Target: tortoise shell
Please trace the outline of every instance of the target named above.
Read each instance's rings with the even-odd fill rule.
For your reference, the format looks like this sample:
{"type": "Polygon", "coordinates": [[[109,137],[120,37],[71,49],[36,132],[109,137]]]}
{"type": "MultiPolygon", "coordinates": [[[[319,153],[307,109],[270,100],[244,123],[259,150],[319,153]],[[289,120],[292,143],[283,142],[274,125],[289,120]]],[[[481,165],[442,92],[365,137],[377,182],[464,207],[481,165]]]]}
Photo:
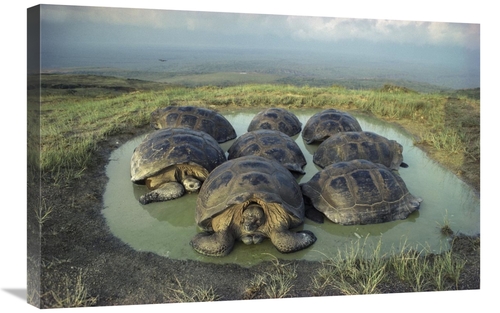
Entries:
{"type": "Polygon", "coordinates": [[[365,159],[376,163],[380,163],[388,167],[393,170],[398,170],[403,163],[403,157],[402,153],[403,149],[402,145],[394,140],[390,140],[382,136],[372,132],[364,131],[359,132],[341,132],[331,136],[319,145],[313,156],[313,162],[317,165],[323,168],[331,164],[346,161],[357,159],[365,159]]]}
{"type": "Polygon", "coordinates": [[[173,127],[184,127],[205,132],[213,137],[219,144],[230,140],[236,138],[236,133],[233,127],[227,119],[221,114],[210,109],[192,106],[171,106],[157,109],[150,114],[150,124],[155,129],[159,129],[173,127]]]}
{"type": "Polygon", "coordinates": [[[245,133],[236,139],[232,145],[228,150],[228,160],[229,160],[249,155],[257,155],[277,161],[291,171],[301,174],[305,173],[303,169],[302,169],[307,163],[303,153],[297,143],[289,136],[277,130],[270,130],[262,129],[245,133]]]}
{"type": "Polygon", "coordinates": [[[177,164],[193,164],[198,165],[204,168],[209,172],[222,163],[226,161],[226,157],[224,152],[214,138],[203,132],[185,128],[165,128],[153,132],[147,135],[141,143],[135,148],[131,158],[131,181],[138,183],[143,181],[147,178],[155,175],[170,166],[177,164]]]}
{"type": "Polygon", "coordinates": [[[377,164],[366,160],[354,160],[332,164],[326,167],[313,176],[310,181],[301,185],[302,192],[306,200],[311,202],[314,208],[322,213],[332,222],[344,225],[380,223],[407,218],[410,214],[418,209],[422,200],[416,197],[409,192],[403,179],[388,168],[381,164],[377,164]]]}
{"type": "Polygon", "coordinates": [[[362,131],[361,127],[356,118],[346,112],[339,111],[334,109],[328,109],[317,113],[310,117],[306,123],[302,132],[302,136],[305,142],[308,144],[315,142],[322,142],[330,136],[338,132],[353,131],[362,131]]]}
{"type": "MultiPolygon", "coordinates": [[[[197,200],[196,213],[196,223],[205,230],[211,230],[211,219],[232,206],[254,199],[268,203],[275,203],[281,205],[287,213],[294,217],[290,220],[302,222],[304,218],[305,210],[303,199],[300,191],[300,187],[291,173],[278,162],[259,156],[245,156],[224,162],[211,172],[200,189],[197,200]]],[[[295,227],[300,224],[290,226],[295,227]]]]}
{"type": "Polygon", "coordinates": [[[270,108],[261,111],[254,116],[249,125],[247,131],[252,131],[260,129],[264,129],[281,131],[289,136],[293,136],[299,133],[302,128],[302,124],[299,120],[294,114],[289,111],[282,108],[270,108]]]}

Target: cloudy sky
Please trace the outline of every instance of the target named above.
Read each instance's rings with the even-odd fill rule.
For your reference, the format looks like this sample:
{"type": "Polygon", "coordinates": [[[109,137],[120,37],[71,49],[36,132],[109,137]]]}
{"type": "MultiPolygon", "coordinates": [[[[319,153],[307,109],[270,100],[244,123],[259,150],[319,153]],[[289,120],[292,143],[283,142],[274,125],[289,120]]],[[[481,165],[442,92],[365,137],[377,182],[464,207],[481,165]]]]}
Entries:
{"type": "MultiPolygon", "coordinates": [[[[237,13],[163,9],[143,9],[106,7],[43,5],[41,13],[42,23],[42,62],[50,68],[65,67],[54,64],[69,56],[86,58],[87,54],[100,55],[99,62],[107,62],[103,55],[110,55],[109,51],[125,52],[139,49],[188,48],[219,48],[300,50],[304,51],[325,52],[329,55],[346,55],[376,62],[383,59],[397,61],[408,64],[415,63],[431,66],[438,65],[456,69],[458,75],[470,73],[478,82],[480,58],[480,23],[428,21],[396,19],[331,17],[332,15],[280,14],[237,13]]],[[[461,85],[456,88],[471,87],[468,85],[461,85]]],[[[87,63],[87,67],[100,65],[87,63]]],[[[276,55],[284,56],[283,52],[276,55]]]]}
{"type": "Polygon", "coordinates": [[[167,43],[181,45],[219,46],[224,45],[232,46],[259,45],[267,46],[272,42],[279,44],[301,45],[322,44],[356,40],[384,44],[402,44],[428,46],[455,47],[459,49],[479,50],[480,40],[480,25],[472,23],[456,23],[352,18],[314,17],[287,15],[228,13],[214,13],[170,10],[135,9],[67,6],[44,6],[42,12],[42,23],[45,27],[46,40],[70,43],[134,43],[138,44],[167,43]]]}

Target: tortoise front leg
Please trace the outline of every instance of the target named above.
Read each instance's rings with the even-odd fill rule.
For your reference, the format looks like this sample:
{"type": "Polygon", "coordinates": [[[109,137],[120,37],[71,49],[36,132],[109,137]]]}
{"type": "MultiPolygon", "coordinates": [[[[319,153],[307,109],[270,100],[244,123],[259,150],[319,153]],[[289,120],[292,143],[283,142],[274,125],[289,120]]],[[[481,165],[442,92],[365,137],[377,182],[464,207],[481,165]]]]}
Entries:
{"type": "Polygon", "coordinates": [[[162,185],[158,188],[147,193],[143,195],[139,198],[139,202],[144,205],[149,203],[165,201],[175,199],[182,196],[185,191],[183,185],[177,182],[169,182],[162,185]]]}
{"type": "Polygon", "coordinates": [[[317,239],[315,235],[311,232],[306,230],[296,232],[292,232],[288,230],[284,230],[280,231],[278,230],[271,233],[270,238],[274,246],[282,253],[289,253],[298,251],[308,247],[314,243],[317,239]]]}
{"type": "Polygon", "coordinates": [[[201,232],[194,236],[190,243],[194,250],[201,254],[209,256],[222,256],[226,255],[230,253],[234,245],[235,240],[233,236],[230,232],[226,231],[227,232],[201,232]]]}

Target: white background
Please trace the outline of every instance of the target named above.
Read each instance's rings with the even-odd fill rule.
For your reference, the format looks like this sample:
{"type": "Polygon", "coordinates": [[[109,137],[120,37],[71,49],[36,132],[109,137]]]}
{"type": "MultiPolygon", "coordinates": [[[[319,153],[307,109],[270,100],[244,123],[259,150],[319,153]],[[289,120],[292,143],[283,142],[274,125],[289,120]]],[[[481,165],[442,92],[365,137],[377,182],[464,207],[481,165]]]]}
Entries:
{"type": "MultiPolygon", "coordinates": [[[[303,310],[363,312],[415,312],[424,310],[434,312],[472,312],[486,308],[488,300],[495,300],[496,282],[499,277],[495,250],[498,246],[498,199],[494,199],[498,183],[493,179],[498,173],[499,167],[496,136],[499,117],[496,108],[499,104],[498,62],[494,59],[500,56],[496,42],[499,37],[498,11],[493,1],[385,1],[321,1],[317,0],[291,1],[254,0],[249,2],[216,0],[206,1],[199,0],[165,1],[114,1],[102,0],[98,1],[65,1],[43,2],[48,4],[125,7],[130,8],[169,9],[200,11],[253,13],[408,20],[477,23],[481,23],[481,117],[482,133],[481,240],[481,291],[411,293],[392,295],[326,297],[273,300],[231,301],[214,303],[192,304],[171,304],[88,308],[84,312],[135,312],[139,309],[145,312],[159,312],[197,309],[206,312],[218,312],[229,309],[238,312],[275,309],[296,312],[303,310]]],[[[0,87],[3,95],[0,99],[1,106],[2,148],[0,153],[2,162],[1,215],[1,246],[0,307],[17,312],[38,310],[27,304],[22,291],[26,289],[26,25],[26,9],[41,3],[33,1],[4,1],[1,11],[1,62],[3,70],[0,87]]],[[[56,312],[64,312],[76,309],[61,309],[56,312]]]]}

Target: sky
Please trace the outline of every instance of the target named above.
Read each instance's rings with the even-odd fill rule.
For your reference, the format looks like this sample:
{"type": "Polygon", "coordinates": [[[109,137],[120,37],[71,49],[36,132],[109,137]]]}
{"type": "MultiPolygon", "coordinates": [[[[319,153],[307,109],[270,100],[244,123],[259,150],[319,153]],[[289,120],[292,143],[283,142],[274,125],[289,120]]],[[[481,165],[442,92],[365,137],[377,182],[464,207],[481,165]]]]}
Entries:
{"type": "Polygon", "coordinates": [[[133,47],[233,48],[248,49],[283,49],[331,51],[364,55],[377,54],[397,58],[435,59],[439,62],[458,62],[479,67],[480,39],[480,23],[439,22],[386,19],[374,19],[274,14],[228,13],[159,9],[131,9],[123,8],[43,5],[42,10],[42,51],[69,51],[92,47],[104,48],[133,47]]]}
{"type": "MultiPolygon", "coordinates": [[[[337,42],[343,40],[365,40],[371,42],[445,46],[451,46],[475,50],[479,49],[480,25],[471,23],[457,23],[371,19],[260,14],[224,13],[145,9],[112,8],[71,6],[50,6],[43,6],[42,19],[44,23],[65,27],[64,34],[77,36],[72,39],[98,42],[105,40],[117,41],[126,40],[146,42],[159,38],[175,38],[181,43],[190,43],[192,38],[198,38],[202,44],[241,44],[243,41],[225,42],[225,40],[237,38],[271,37],[294,42],[299,44],[337,42]]],[[[67,40],[71,38],[61,36],[60,40],[67,40]]]]}

